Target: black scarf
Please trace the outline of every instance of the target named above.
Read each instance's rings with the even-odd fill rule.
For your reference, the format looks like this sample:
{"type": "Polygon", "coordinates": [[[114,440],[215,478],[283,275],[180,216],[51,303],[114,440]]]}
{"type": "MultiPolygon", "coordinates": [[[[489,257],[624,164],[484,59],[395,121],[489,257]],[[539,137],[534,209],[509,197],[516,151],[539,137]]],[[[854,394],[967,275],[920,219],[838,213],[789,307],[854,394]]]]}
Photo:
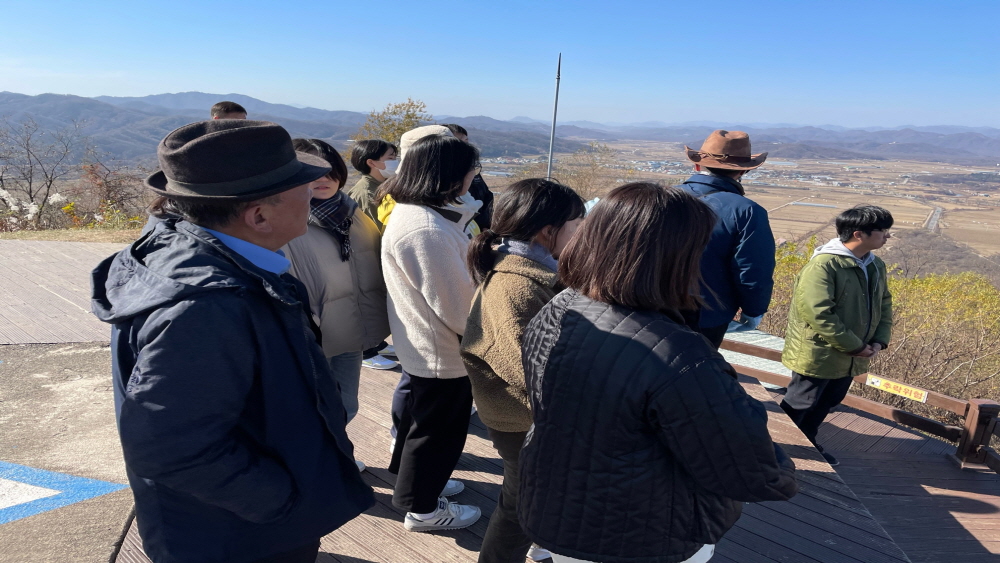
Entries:
{"type": "Polygon", "coordinates": [[[341,259],[346,262],[350,257],[351,250],[349,233],[353,221],[352,216],[357,205],[341,190],[337,194],[327,199],[312,199],[310,203],[311,208],[310,215],[311,219],[325,229],[339,241],[341,248],[341,259]]]}

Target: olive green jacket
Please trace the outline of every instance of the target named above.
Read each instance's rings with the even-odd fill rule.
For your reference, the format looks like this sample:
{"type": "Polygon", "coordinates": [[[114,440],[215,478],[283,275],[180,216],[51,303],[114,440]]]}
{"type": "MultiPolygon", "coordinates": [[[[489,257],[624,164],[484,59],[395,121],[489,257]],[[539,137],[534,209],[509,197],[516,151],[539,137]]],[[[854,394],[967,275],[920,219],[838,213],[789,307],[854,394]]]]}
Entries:
{"type": "Polygon", "coordinates": [[[781,363],[791,370],[806,376],[829,379],[858,375],[867,372],[871,360],[850,355],[863,349],[865,345],[877,342],[885,346],[889,343],[892,325],[892,298],[887,285],[887,275],[885,263],[875,256],[867,265],[868,279],[855,257],[818,251],[796,277],[781,363]]]}
{"type": "Polygon", "coordinates": [[[378,206],[374,199],[379,187],[383,182],[376,179],[370,175],[364,174],[359,181],[348,191],[348,195],[357,203],[364,214],[371,218],[378,228],[380,232],[384,230],[383,224],[379,219],[377,211],[378,206]]]}
{"type": "Polygon", "coordinates": [[[490,428],[503,432],[527,432],[533,423],[521,359],[521,341],[526,327],[532,319],[557,293],[557,273],[530,259],[514,255],[503,255],[480,286],[475,296],[462,341],[461,354],[466,366],[480,418],[490,428]]]}

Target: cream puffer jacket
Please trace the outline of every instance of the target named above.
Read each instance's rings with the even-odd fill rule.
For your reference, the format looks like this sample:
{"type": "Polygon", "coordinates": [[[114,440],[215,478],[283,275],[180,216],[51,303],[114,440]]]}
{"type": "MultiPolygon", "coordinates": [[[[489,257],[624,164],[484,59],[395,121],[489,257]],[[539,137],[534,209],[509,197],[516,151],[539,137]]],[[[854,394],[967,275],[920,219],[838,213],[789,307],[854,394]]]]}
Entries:
{"type": "Polygon", "coordinates": [[[307,287],[311,309],[321,329],[323,338],[322,347],[327,357],[374,348],[390,334],[386,307],[387,297],[380,261],[380,236],[378,228],[370,218],[358,208],[353,212],[353,221],[350,231],[351,255],[349,260],[343,261],[341,257],[341,245],[331,233],[311,219],[306,234],[290,242],[283,250],[292,263],[290,273],[301,281],[307,287]]]}
{"type": "Polygon", "coordinates": [[[475,290],[465,260],[471,235],[468,229],[482,202],[464,196],[460,204],[441,207],[400,203],[395,205],[391,220],[386,225],[382,243],[382,264],[389,298],[388,303],[389,320],[396,352],[405,372],[417,377],[449,379],[468,376],[460,352],[460,338],[464,333],[475,290]]]}

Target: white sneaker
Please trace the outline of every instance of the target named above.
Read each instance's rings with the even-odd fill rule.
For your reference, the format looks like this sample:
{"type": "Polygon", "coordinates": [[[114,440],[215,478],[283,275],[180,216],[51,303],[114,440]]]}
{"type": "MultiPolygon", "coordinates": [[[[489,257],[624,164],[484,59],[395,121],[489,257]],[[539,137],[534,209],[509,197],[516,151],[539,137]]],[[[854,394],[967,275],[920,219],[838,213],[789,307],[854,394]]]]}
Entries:
{"type": "Polygon", "coordinates": [[[449,479],[440,496],[445,497],[453,496],[463,491],[465,487],[463,482],[457,480],[449,479]]]}
{"type": "Polygon", "coordinates": [[[390,445],[389,451],[390,455],[394,454],[394,452],[396,444],[396,438],[392,438],[390,445]]]}
{"type": "Polygon", "coordinates": [[[359,460],[355,460],[355,462],[357,466],[359,472],[363,472],[366,470],[366,466],[363,462],[359,460]]]}
{"type": "Polygon", "coordinates": [[[404,527],[407,531],[418,532],[459,529],[465,528],[475,523],[481,516],[481,510],[477,507],[449,502],[446,498],[440,497],[437,511],[430,517],[426,519],[417,518],[413,513],[407,512],[404,521],[404,527]]]}
{"type": "Polygon", "coordinates": [[[397,358],[397,355],[392,344],[388,344],[385,348],[381,349],[378,353],[382,356],[387,357],[397,358]]]}
{"type": "Polygon", "coordinates": [[[552,556],[550,552],[546,549],[542,548],[535,544],[532,544],[527,553],[527,558],[533,561],[542,561],[546,559],[550,559],[552,556]]]}
{"type": "Polygon", "coordinates": [[[363,360],[362,365],[365,367],[378,370],[389,370],[393,369],[399,365],[398,362],[385,358],[380,355],[377,355],[371,358],[363,360]]]}

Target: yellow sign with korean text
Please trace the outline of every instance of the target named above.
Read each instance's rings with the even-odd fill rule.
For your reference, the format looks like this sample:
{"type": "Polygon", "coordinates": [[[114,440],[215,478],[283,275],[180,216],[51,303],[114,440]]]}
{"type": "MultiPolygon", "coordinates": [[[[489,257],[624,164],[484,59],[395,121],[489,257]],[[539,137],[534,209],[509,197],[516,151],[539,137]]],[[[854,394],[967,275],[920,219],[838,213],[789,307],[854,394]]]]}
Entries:
{"type": "Polygon", "coordinates": [[[926,403],[928,395],[928,391],[885,379],[868,373],[866,381],[866,385],[894,394],[902,396],[922,403],[926,403]]]}

